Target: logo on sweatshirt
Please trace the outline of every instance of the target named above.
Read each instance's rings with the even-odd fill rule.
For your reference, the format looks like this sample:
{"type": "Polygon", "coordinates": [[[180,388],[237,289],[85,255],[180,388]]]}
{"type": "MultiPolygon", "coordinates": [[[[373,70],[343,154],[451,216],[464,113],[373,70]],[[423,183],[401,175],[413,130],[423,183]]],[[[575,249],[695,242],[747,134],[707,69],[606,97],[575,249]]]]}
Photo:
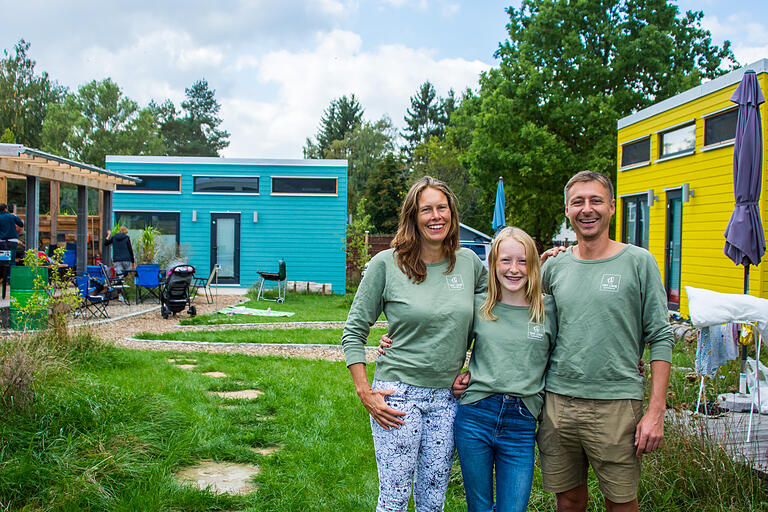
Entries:
{"type": "Polygon", "coordinates": [[[531,339],[540,340],[544,338],[545,333],[545,329],[544,325],[539,323],[529,322],[528,325],[528,338],[531,339]]]}
{"type": "Polygon", "coordinates": [[[619,274],[603,274],[602,277],[600,287],[600,291],[614,292],[618,292],[620,287],[621,275],[619,274]]]}
{"type": "Polygon", "coordinates": [[[449,289],[454,290],[463,290],[464,288],[463,280],[461,275],[447,275],[446,278],[447,284],[449,289]]]}

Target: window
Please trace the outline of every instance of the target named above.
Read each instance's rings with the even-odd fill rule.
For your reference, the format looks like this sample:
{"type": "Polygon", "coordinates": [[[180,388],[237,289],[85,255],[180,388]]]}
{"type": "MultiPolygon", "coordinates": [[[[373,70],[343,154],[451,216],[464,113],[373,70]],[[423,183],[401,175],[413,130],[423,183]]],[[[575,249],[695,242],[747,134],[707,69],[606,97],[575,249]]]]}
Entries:
{"type": "Polygon", "coordinates": [[[735,136],[738,113],[738,107],[730,110],[705,118],[704,127],[704,146],[712,145],[734,140],[735,136]]]}
{"type": "Polygon", "coordinates": [[[303,195],[337,195],[337,178],[324,178],[272,177],[272,194],[303,195]]]}
{"type": "Polygon", "coordinates": [[[632,142],[623,144],[621,154],[621,167],[624,167],[639,163],[650,162],[650,137],[646,137],[646,138],[632,142]]]}
{"type": "Polygon", "coordinates": [[[695,149],[695,123],[667,131],[660,134],[660,158],[668,157],[690,153],[695,149]]]}
{"type": "Polygon", "coordinates": [[[225,193],[248,194],[259,194],[259,177],[211,177],[195,176],[193,179],[193,191],[197,193],[225,193]]]}
{"type": "Polygon", "coordinates": [[[156,175],[138,175],[133,177],[139,178],[143,181],[135,185],[117,185],[116,191],[139,192],[180,192],[180,176],[156,175]]]}
{"type": "Polygon", "coordinates": [[[622,197],[623,211],[623,218],[622,241],[625,243],[634,245],[648,249],[648,198],[646,193],[641,195],[622,197]]]}
{"type": "Polygon", "coordinates": [[[160,231],[158,247],[156,250],[156,255],[163,256],[173,256],[176,252],[176,248],[179,244],[179,226],[180,214],[177,212],[139,212],[121,211],[115,213],[115,222],[128,228],[133,245],[134,255],[139,250],[137,241],[141,231],[148,226],[153,226],[160,231]]]}

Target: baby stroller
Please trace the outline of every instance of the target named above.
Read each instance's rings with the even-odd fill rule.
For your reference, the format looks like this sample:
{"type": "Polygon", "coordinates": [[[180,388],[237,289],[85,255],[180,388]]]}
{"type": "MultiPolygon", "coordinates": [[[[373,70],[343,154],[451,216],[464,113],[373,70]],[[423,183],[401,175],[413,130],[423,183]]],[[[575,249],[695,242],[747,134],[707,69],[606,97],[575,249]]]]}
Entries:
{"type": "Polygon", "coordinates": [[[162,318],[167,319],[171,314],[174,316],[188,307],[188,312],[191,317],[196,316],[196,308],[191,304],[191,300],[189,292],[191,283],[195,272],[195,267],[190,265],[185,264],[175,266],[169,271],[164,283],[161,285],[160,300],[162,318]]]}

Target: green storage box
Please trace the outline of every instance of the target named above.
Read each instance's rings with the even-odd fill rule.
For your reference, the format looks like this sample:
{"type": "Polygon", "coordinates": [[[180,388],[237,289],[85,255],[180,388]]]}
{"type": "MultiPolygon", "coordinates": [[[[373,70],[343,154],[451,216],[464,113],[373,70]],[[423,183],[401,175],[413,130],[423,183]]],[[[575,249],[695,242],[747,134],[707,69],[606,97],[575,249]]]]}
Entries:
{"type": "Polygon", "coordinates": [[[37,311],[30,315],[24,314],[17,309],[12,307],[10,310],[10,328],[13,330],[38,330],[48,328],[48,311],[46,310],[37,311]]]}
{"type": "MultiPolygon", "coordinates": [[[[17,308],[23,307],[27,305],[32,297],[36,292],[35,290],[22,290],[12,289],[10,294],[11,300],[11,305],[17,308]],[[16,301],[15,305],[13,299],[17,300],[16,301]]],[[[43,297],[38,293],[38,300],[43,297]]]]}
{"type": "Polygon", "coordinates": [[[10,286],[11,290],[31,290],[35,289],[35,275],[37,274],[41,275],[44,283],[48,283],[48,267],[39,267],[11,266],[11,273],[10,286]]]}

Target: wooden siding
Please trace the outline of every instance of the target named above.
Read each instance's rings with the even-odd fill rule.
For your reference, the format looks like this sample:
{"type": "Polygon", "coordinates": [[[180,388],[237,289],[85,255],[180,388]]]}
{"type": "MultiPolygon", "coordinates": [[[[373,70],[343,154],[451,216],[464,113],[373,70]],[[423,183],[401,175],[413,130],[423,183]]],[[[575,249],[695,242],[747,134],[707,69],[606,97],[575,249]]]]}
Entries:
{"type": "MultiPolygon", "coordinates": [[[[681,295],[680,312],[688,315],[688,301],[684,286],[691,286],[729,293],[743,293],[743,267],[735,265],[724,253],[724,232],[734,207],[732,176],[733,144],[702,151],[704,136],[704,115],[735,105],[729,101],[738,83],[620,129],[618,133],[618,154],[620,162],[621,146],[624,142],[651,134],[651,164],[622,171],[619,167],[617,179],[617,195],[641,194],[652,188],[658,199],[649,209],[649,250],[656,259],[663,276],[665,272],[666,206],[666,189],[678,188],[688,182],[695,195],[682,208],[681,295]],[[696,128],[695,154],[658,162],[659,138],[657,132],[695,118],[696,128]]],[[[764,142],[763,176],[760,209],[764,228],[768,239],[768,222],[766,192],[768,188],[768,166],[766,156],[768,149],[768,115],[765,102],[761,107],[764,142]]],[[[765,257],[758,269],[752,268],[750,274],[750,294],[768,299],[768,257],[765,257]]],[[[622,200],[617,201],[617,240],[622,238],[622,200]]],[[[757,78],[764,93],[768,91],[768,74],[760,73],[757,78]]]]}
{"type": "Polygon", "coordinates": [[[211,163],[193,162],[106,162],[109,169],[130,175],[151,174],[181,175],[181,194],[115,192],[114,211],[151,211],[180,212],[180,244],[199,275],[210,274],[211,213],[240,213],[240,287],[249,287],[259,280],[258,270],[277,273],[278,258],[286,260],[287,280],[331,283],[335,293],[346,293],[345,246],[347,179],[347,165],[285,165],[245,163],[228,164],[226,159],[211,159],[211,163]],[[338,196],[270,196],[270,176],[334,177],[338,179],[338,196]],[[259,176],[259,195],[193,193],[193,176],[259,176]],[[197,211],[197,220],[192,222],[192,210],[197,211]],[[254,211],[258,216],[257,222],[253,221],[254,211]]]}

